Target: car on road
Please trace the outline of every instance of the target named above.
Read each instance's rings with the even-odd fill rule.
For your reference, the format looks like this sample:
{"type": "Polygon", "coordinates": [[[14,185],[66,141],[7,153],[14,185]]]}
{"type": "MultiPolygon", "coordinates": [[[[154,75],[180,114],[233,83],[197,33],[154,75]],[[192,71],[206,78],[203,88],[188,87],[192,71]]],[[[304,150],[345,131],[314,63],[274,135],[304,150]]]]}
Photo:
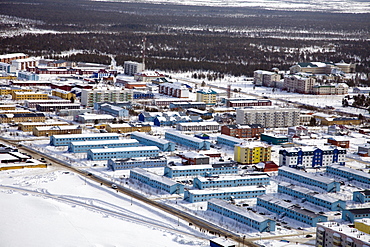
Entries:
{"type": "Polygon", "coordinates": [[[118,188],[116,184],[112,184],[111,186],[113,189],[117,189],[118,188]]]}

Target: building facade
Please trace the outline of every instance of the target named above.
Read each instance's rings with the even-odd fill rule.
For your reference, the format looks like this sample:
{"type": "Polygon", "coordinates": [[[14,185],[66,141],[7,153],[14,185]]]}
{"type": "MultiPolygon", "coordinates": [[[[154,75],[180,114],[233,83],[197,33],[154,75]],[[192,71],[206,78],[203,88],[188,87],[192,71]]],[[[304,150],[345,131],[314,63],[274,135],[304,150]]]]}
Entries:
{"type": "Polygon", "coordinates": [[[176,126],[176,130],[183,131],[188,131],[207,132],[211,131],[214,132],[218,132],[220,127],[219,123],[218,123],[214,121],[205,121],[203,122],[194,122],[178,123],[176,126]]]}
{"type": "Polygon", "coordinates": [[[300,117],[300,110],[293,108],[273,108],[275,107],[267,108],[260,108],[256,107],[252,108],[238,109],[236,115],[236,124],[258,124],[266,128],[288,127],[292,126],[299,125],[300,117]]]}
{"type": "Polygon", "coordinates": [[[365,172],[354,169],[340,165],[331,165],[333,166],[328,166],[326,169],[326,173],[336,176],[348,179],[352,181],[357,181],[366,184],[370,184],[370,174],[365,172]]]}
{"type": "Polygon", "coordinates": [[[96,141],[86,141],[70,142],[68,146],[68,151],[74,153],[84,153],[88,152],[88,150],[92,149],[111,148],[132,147],[137,147],[139,146],[139,142],[135,140],[127,139],[123,139],[125,140],[116,140],[100,141],[102,140],[96,141]]]}
{"type": "Polygon", "coordinates": [[[140,144],[148,146],[157,146],[161,151],[166,152],[171,152],[175,150],[175,145],[174,143],[154,136],[139,132],[134,132],[130,134],[131,138],[137,140],[140,144]]]}
{"type": "Polygon", "coordinates": [[[137,124],[139,123],[133,124],[124,123],[122,124],[109,124],[106,126],[106,130],[110,133],[127,133],[136,131],[141,132],[150,132],[151,130],[151,126],[146,124],[137,124]]]}
{"type": "Polygon", "coordinates": [[[262,186],[269,185],[270,183],[270,177],[265,174],[249,174],[246,176],[230,176],[206,177],[197,177],[193,179],[194,188],[198,189],[215,188],[233,187],[246,186],[262,186]]]}
{"type": "Polygon", "coordinates": [[[132,147],[110,148],[89,149],[87,153],[87,159],[90,160],[99,160],[120,159],[124,158],[147,157],[158,157],[159,155],[159,151],[158,147],[154,146],[143,146],[139,147],[132,147]]]}
{"type": "Polygon", "coordinates": [[[113,171],[120,170],[125,170],[137,168],[147,168],[164,167],[167,165],[167,161],[166,157],[145,157],[143,158],[137,158],[113,159],[109,159],[107,165],[107,167],[113,171]]]}
{"type": "Polygon", "coordinates": [[[72,125],[63,125],[61,126],[45,126],[34,127],[32,131],[33,135],[36,136],[51,136],[55,135],[74,134],[82,134],[82,129],[80,126],[72,125]]]}
{"type": "Polygon", "coordinates": [[[264,132],[264,128],[261,125],[255,124],[248,125],[244,124],[238,124],[236,125],[225,125],[221,126],[221,134],[230,136],[238,138],[258,138],[264,132]]]}
{"type": "Polygon", "coordinates": [[[119,136],[118,134],[110,133],[100,133],[98,134],[86,134],[66,135],[59,135],[51,136],[50,139],[50,145],[53,146],[68,146],[70,142],[87,141],[98,141],[115,140],[119,140],[119,136]]]}
{"type": "Polygon", "coordinates": [[[81,104],[84,106],[90,107],[94,106],[94,103],[101,102],[114,102],[131,101],[132,99],[132,90],[124,90],[120,88],[101,88],[99,89],[82,89],[81,94],[81,104]]]}
{"type": "Polygon", "coordinates": [[[208,89],[202,89],[197,91],[196,94],[196,101],[199,102],[203,102],[207,104],[208,105],[215,105],[217,102],[217,92],[210,88],[208,89]]]}
{"type": "Polygon", "coordinates": [[[234,147],[234,160],[237,162],[244,164],[254,164],[266,161],[270,161],[271,159],[271,146],[265,144],[260,142],[248,142],[250,143],[242,144],[236,144],[234,147]]]}
{"type": "Polygon", "coordinates": [[[165,139],[172,141],[180,145],[186,146],[192,148],[192,149],[203,150],[209,150],[210,148],[210,142],[205,140],[202,140],[198,138],[187,135],[181,134],[180,132],[176,131],[168,131],[166,132],[165,133],[165,139]]]}
{"type": "Polygon", "coordinates": [[[185,178],[190,177],[205,176],[203,177],[216,176],[225,174],[236,175],[238,172],[238,165],[226,166],[204,165],[197,165],[195,166],[169,166],[165,167],[164,172],[164,176],[172,178],[179,178],[183,177],[185,178]]]}

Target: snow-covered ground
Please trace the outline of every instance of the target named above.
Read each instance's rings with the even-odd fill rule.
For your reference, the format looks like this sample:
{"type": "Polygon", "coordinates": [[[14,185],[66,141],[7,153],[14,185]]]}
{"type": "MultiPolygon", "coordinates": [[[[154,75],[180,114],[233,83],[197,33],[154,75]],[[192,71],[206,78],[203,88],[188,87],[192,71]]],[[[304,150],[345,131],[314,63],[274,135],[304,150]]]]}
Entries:
{"type": "Polygon", "coordinates": [[[370,9],[370,5],[368,1],[344,0],[337,1],[335,0],[324,1],[316,0],[309,1],[301,0],[256,0],[252,1],[244,0],[236,0],[232,1],[228,0],[190,0],[186,1],[170,0],[139,0],[141,1],[133,0],[92,0],[95,1],[118,2],[139,2],[159,4],[176,4],[198,6],[207,6],[230,7],[250,7],[267,9],[272,10],[285,10],[298,11],[318,11],[333,12],[356,13],[369,13],[370,9]]]}

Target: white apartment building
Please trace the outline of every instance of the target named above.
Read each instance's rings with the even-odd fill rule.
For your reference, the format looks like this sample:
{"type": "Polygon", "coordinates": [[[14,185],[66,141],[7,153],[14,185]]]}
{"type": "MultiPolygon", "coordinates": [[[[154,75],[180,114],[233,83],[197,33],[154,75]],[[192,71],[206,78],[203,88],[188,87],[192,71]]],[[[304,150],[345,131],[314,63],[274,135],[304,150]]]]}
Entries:
{"type": "Polygon", "coordinates": [[[294,75],[288,75],[284,76],[284,84],[283,89],[286,89],[287,91],[300,93],[309,94],[313,93],[313,88],[317,80],[313,77],[307,76],[303,74],[296,74],[294,75]]]}
{"type": "Polygon", "coordinates": [[[81,90],[81,104],[84,106],[91,107],[95,104],[93,103],[102,102],[117,102],[128,101],[132,100],[132,96],[133,94],[132,90],[123,89],[115,87],[113,88],[105,87],[103,88],[85,89],[81,90]]]}
{"type": "Polygon", "coordinates": [[[190,94],[188,88],[179,83],[163,83],[159,85],[159,93],[167,95],[174,97],[181,98],[188,98],[190,94]]]}
{"type": "Polygon", "coordinates": [[[251,108],[238,109],[236,115],[236,124],[259,124],[265,128],[288,127],[295,126],[300,124],[300,110],[295,108],[287,108],[265,107],[249,107],[251,108]]]}
{"type": "Polygon", "coordinates": [[[129,61],[125,61],[124,64],[124,74],[132,76],[135,74],[144,70],[143,64],[138,62],[129,61]]]}
{"type": "Polygon", "coordinates": [[[348,94],[348,85],[344,83],[337,83],[339,84],[320,85],[314,85],[313,90],[313,94],[322,95],[343,95],[348,94]]]}
{"type": "Polygon", "coordinates": [[[277,73],[273,72],[260,70],[256,70],[255,72],[254,70],[254,84],[258,86],[260,86],[275,87],[277,82],[279,82],[281,78],[281,75],[277,73]]]}

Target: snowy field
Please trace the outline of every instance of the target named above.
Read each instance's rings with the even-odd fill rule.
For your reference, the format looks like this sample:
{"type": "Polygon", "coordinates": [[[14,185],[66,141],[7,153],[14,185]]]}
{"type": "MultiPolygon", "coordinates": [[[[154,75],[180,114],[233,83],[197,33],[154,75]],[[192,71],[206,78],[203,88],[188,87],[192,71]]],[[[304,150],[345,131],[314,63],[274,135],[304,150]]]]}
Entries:
{"type": "Polygon", "coordinates": [[[330,0],[326,1],[314,0],[309,1],[303,0],[256,0],[252,1],[244,0],[190,0],[186,1],[170,0],[97,0],[91,0],[94,1],[119,2],[139,2],[157,4],[176,4],[196,6],[230,7],[246,7],[261,8],[270,10],[311,11],[317,11],[351,13],[370,13],[370,4],[368,1],[354,0],[330,0]]]}

